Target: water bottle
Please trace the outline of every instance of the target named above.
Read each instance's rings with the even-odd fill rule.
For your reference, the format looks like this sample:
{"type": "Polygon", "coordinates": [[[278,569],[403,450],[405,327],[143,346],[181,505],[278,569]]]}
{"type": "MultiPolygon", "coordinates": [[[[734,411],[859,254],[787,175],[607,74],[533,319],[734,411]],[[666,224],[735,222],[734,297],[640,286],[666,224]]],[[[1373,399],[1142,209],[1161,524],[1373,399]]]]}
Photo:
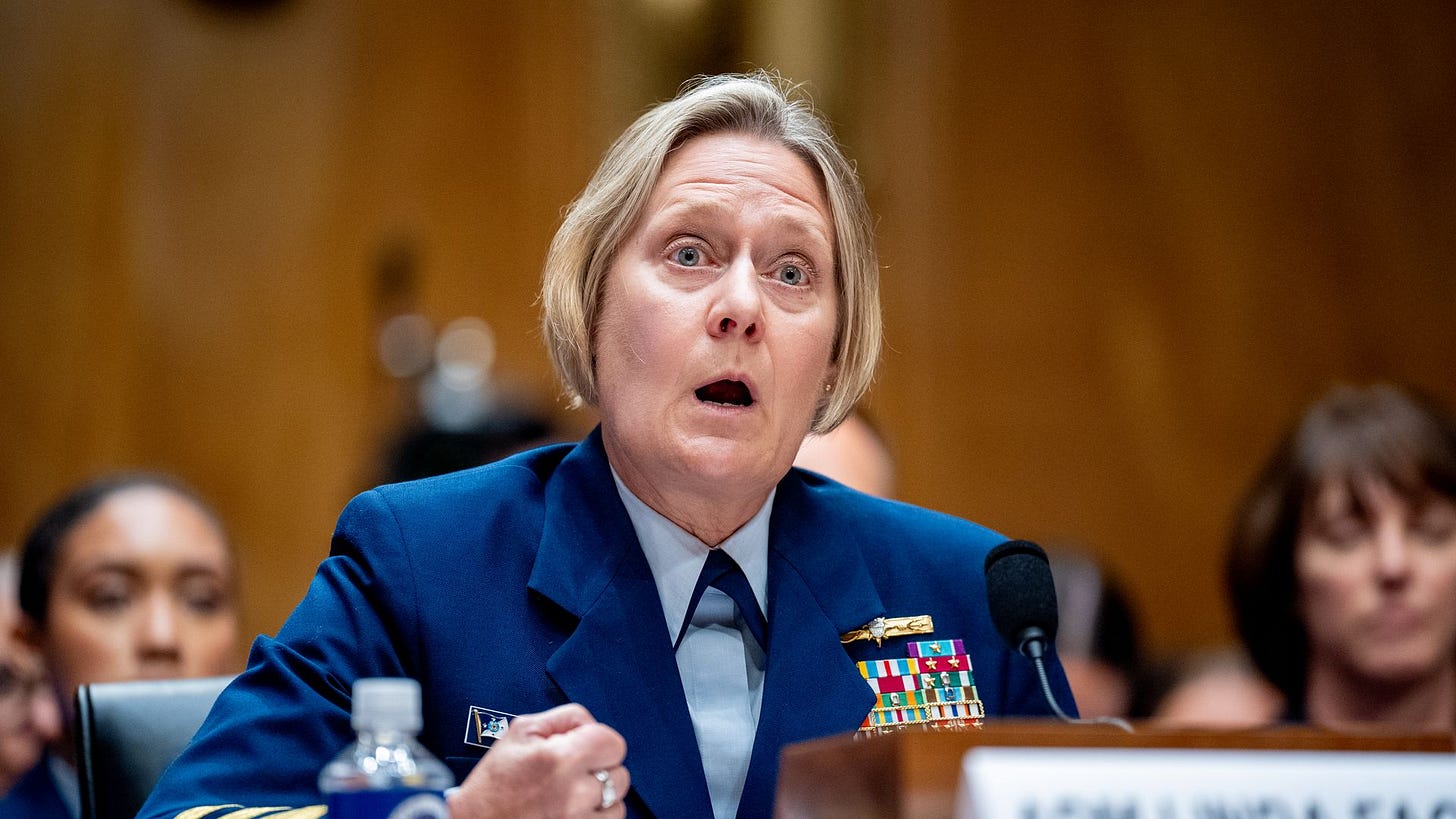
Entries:
{"type": "Polygon", "coordinates": [[[319,776],[319,789],[326,799],[329,819],[449,819],[443,792],[454,784],[450,770],[417,742],[416,735],[422,726],[420,685],[415,680],[403,678],[368,678],[355,681],[353,688],[352,724],[358,739],[324,767],[319,776]]]}

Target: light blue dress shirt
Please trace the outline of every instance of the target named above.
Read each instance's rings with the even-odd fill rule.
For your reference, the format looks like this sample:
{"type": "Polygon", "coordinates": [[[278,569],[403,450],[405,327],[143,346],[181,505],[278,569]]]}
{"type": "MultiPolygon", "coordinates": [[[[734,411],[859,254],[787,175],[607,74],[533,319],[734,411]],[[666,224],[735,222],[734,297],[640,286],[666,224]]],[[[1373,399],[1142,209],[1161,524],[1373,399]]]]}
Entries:
{"type": "MultiPolygon", "coordinates": [[[[716,819],[732,819],[736,814],[751,756],[761,704],[766,657],[742,621],[730,596],[711,586],[705,590],[676,654],[678,669],[692,720],[716,819]]],[[[676,640],[686,617],[692,591],[707,559],[708,546],[636,498],[613,469],[613,477],[652,572],[662,605],[670,640],[676,640]]],[[[766,614],[767,550],[769,523],[775,488],[755,516],[719,546],[740,565],[761,608],[766,614]]]]}

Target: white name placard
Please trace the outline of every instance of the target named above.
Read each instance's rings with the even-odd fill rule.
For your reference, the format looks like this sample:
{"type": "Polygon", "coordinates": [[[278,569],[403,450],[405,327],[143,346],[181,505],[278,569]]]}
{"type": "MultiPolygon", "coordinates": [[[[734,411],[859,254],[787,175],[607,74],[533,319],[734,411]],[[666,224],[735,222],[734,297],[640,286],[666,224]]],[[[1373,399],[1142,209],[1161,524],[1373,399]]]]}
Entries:
{"type": "Polygon", "coordinates": [[[957,819],[1456,819],[1456,754],[1157,749],[1056,749],[984,747],[966,753],[956,801],[957,819]]]}

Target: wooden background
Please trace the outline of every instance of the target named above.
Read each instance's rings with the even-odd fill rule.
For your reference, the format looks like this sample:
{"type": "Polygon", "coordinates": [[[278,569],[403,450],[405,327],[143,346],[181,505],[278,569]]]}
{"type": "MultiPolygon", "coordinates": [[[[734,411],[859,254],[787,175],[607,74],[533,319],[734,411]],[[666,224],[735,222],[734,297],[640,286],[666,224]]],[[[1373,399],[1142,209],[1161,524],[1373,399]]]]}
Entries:
{"type": "Polygon", "coordinates": [[[557,221],[613,135],[693,73],[771,65],[806,84],[859,164],[880,222],[889,353],[869,406],[899,455],[901,497],[1035,539],[1079,542],[1105,558],[1130,586],[1155,649],[1216,645],[1230,635],[1217,571],[1230,507],[1279,432],[1303,404],[1336,380],[1400,379],[1456,401],[1456,7],[1441,2],[1390,4],[1010,4],[641,0],[637,2],[419,3],[389,0],[204,3],[197,0],[30,0],[0,5],[0,544],[15,542],[44,503],[97,470],[142,466],[176,471],[216,501],[241,547],[247,636],[276,629],[305,588],[342,504],[377,478],[383,443],[409,413],[408,394],[381,372],[373,352],[378,321],[399,309],[416,309],[436,324],[476,315],[495,327],[499,378],[547,407],[575,435],[593,420],[561,406],[536,329],[539,264],[557,221]],[[402,294],[381,284],[380,272],[403,248],[414,261],[415,289],[402,294]]]}

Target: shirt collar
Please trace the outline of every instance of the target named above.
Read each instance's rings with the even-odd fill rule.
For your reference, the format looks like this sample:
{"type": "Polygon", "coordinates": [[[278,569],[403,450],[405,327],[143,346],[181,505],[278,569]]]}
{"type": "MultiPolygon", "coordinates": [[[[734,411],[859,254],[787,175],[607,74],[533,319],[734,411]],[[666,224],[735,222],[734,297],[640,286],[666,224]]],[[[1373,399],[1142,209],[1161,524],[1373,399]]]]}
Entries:
{"type": "MultiPolygon", "coordinates": [[[[694,587],[708,556],[709,546],[654,510],[634,495],[613,468],[612,476],[653,575],[671,639],[675,640],[688,613],[687,608],[694,587]]],[[[763,612],[768,613],[766,601],[768,532],[773,502],[777,491],[775,487],[755,515],[721,544],[718,548],[728,553],[741,567],[763,612]]]]}

